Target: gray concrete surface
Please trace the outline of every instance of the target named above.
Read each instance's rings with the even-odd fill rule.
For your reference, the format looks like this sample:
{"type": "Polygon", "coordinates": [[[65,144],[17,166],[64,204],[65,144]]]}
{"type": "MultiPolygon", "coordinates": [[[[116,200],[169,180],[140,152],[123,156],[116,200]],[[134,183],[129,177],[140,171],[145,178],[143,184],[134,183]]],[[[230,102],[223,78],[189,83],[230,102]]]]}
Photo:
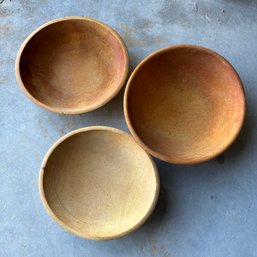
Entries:
{"type": "Polygon", "coordinates": [[[257,0],[198,0],[126,1],[74,0],[56,1],[0,0],[0,11],[0,191],[0,257],[52,257],[69,256],[83,257],[87,256],[102,257],[120,256],[169,257],[257,257],[257,137],[257,108],[256,104],[257,88],[257,0]],[[234,66],[240,75],[245,87],[248,103],[247,115],[245,125],[238,139],[229,150],[217,159],[195,166],[175,166],[156,160],[161,178],[161,193],[156,210],[146,224],[134,233],[119,240],[100,242],[89,241],[78,238],[66,232],[51,220],[46,213],[40,201],[37,186],[38,172],[43,156],[54,141],[67,132],[87,125],[107,125],[127,130],[123,116],[122,105],[123,91],[111,102],[100,109],[87,114],[71,116],[51,113],[36,106],[23,95],[17,85],[14,74],[14,62],[18,48],[27,35],[35,28],[48,20],[71,15],[77,15],[93,17],[103,21],[116,29],[124,39],[128,47],[130,56],[130,71],[134,68],[140,60],[155,50],[165,46],[182,43],[198,44],[215,50],[227,58],[234,66]]]}

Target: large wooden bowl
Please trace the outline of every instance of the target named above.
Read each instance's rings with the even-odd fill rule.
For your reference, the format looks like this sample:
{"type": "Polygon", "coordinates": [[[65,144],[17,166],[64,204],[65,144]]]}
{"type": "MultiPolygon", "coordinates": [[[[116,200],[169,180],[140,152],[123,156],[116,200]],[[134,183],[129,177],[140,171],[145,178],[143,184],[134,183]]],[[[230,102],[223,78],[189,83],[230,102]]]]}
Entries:
{"type": "Polygon", "coordinates": [[[125,116],[129,129],[138,143],[147,151],[154,156],[165,161],[178,164],[193,164],[208,160],[220,154],[232,143],[240,131],[245,116],[245,97],[243,87],[239,77],[233,67],[223,57],[208,49],[201,47],[189,45],[178,45],[159,50],[142,61],[133,72],[127,84],[124,101],[125,116]]]}
{"type": "Polygon", "coordinates": [[[100,240],[113,239],[127,234],[133,231],[141,225],[148,217],[151,213],[156,203],[159,191],[159,179],[157,170],[151,158],[134,140],[130,135],[117,129],[106,127],[89,127],[76,130],[64,136],[53,145],[44,158],[41,169],[39,180],[39,187],[41,198],[46,209],[52,218],[64,228],[78,236],[90,239],[100,240]]]}
{"type": "Polygon", "coordinates": [[[103,105],[113,98],[121,88],[125,81],[128,71],[128,56],[126,47],[119,35],[112,29],[99,21],[87,18],[79,17],[68,17],[48,22],[32,32],[22,45],[18,53],[16,60],[16,77],[19,84],[25,93],[33,102],[50,111],[61,113],[74,114],[87,112],[95,109],[103,105]]]}

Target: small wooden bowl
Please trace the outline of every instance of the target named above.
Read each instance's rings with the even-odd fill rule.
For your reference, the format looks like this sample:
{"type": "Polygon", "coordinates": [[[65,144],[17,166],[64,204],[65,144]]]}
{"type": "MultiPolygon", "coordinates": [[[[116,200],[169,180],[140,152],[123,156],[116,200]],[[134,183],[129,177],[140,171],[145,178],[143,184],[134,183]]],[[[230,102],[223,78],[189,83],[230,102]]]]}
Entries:
{"type": "Polygon", "coordinates": [[[95,127],[89,127],[76,130],[66,135],[59,140],[50,148],[43,161],[40,173],[39,184],[40,196],[47,211],[54,220],[65,229],[78,236],[85,238],[97,240],[104,240],[117,238],[125,235],[135,230],[149,217],[155,206],[158,197],[159,189],[159,177],[156,167],[151,158],[134,140],[131,136],[120,130],[108,127],[97,126],[95,127]]]}
{"type": "Polygon", "coordinates": [[[103,105],[112,99],[116,95],[123,85],[127,76],[128,70],[128,55],[126,47],[119,35],[111,28],[99,21],[92,19],[80,17],[68,17],[48,22],[32,32],[22,45],[18,53],[16,60],[16,77],[19,84],[25,93],[33,102],[50,111],[68,114],[77,114],[91,111],[103,105]]]}
{"type": "Polygon", "coordinates": [[[127,84],[124,100],[124,109],[126,121],[131,132],[138,143],[148,152],[159,159],[176,164],[193,164],[202,162],[215,157],[228,148],[237,136],[242,126],[245,113],[245,98],[243,86],[238,75],[230,63],[221,56],[210,50],[202,47],[189,45],[179,45],[162,49],[150,55],[139,64],[132,74],[127,84]]]}

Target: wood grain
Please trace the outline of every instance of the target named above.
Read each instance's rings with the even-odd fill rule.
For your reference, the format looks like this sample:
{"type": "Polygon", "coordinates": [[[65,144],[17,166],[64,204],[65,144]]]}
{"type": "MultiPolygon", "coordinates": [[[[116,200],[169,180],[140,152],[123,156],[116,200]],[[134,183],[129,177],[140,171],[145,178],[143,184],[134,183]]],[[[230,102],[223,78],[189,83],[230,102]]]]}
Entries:
{"type": "Polygon", "coordinates": [[[244,90],[239,77],[233,67],[223,57],[208,49],[201,47],[189,45],[178,45],[159,50],[142,61],[133,72],[127,84],[124,99],[124,108],[126,121],[131,132],[138,143],[147,151],[154,156],[165,161],[178,164],[193,164],[208,160],[220,154],[234,141],[242,126],[245,113],[245,99],[244,90]]]}
{"type": "Polygon", "coordinates": [[[128,55],[126,47],[119,35],[111,28],[99,21],[87,18],[79,17],[67,17],[48,22],[37,29],[24,41],[18,53],[16,60],[16,77],[19,84],[25,93],[32,101],[48,110],[61,113],[74,114],[87,112],[95,109],[103,105],[112,99],[118,92],[123,85],[127,76],[128,70],[128,55]]]}
{"type": "Polygon", "coordinates": [[[116,238],[127,234],[133,231],[143,223],[151,213],[157,201],[159,190],[159,179],[157,170],[153,162],[146,152],[139,146],[136,143],[130,135],[117,129],[102,126],[100,127],[90,127],[77,130],[68,134],[55,143],[46,155],[42,165],[39,180],[39,187],[41,198],[45,207],[52,218],[64,228],[78,236],[90,239],[103,240],[116,238]]]}

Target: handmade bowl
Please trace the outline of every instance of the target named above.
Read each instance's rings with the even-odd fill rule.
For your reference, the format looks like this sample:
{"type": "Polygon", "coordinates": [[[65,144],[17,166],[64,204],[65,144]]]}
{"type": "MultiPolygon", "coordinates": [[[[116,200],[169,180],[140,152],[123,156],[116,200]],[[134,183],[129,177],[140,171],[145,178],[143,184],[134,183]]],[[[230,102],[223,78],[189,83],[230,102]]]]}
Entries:
{"type": "Polygon", "coordinates": [[[103,105],[109,101],[118,93],[125,81],[128,71],[128,55],[126,47],[119,35],[111,28],[99,21],[92,19],[80,17],[68,17],[48,22],[32,32],[22,45],[18,53],[16,60],[16,77],[19,84],[25,93],[33,102],[50,111],[69,114],[75,114],[87,112],[95,109],[103,105]]]}
{"type": "Polygon", "coordinates": [[[238,75],[230,63],[217,53],[202,47],[190,45],[178,45],[159,50],[146,58],[136,67],[127,84],[124,100],[124,109],[126,121],[131,132],[137,142],[148,152],[159,159],[176,164],[193,164],[208,160],[220,154],[232,143],[237,136],[242,126],[245,113],[245,98],[243,86],[238,75]]]}
{"type": "Polygon", "coordinates": [[[113,239],[127,234],[133,231],[137,228],[146,220],[153,210],[156,203],[159,191],[159,179],[157,170],[151,158],[134,140],[130,135],[117,129],[99,126],[100,127],[89,127],[76,130],[66,135],[59,140],[50,148],[43,161],[40,173],[39,184],[40,196],[47,211],[54,220],[65,229],[80,237],[97,240],[113,239]]]}

